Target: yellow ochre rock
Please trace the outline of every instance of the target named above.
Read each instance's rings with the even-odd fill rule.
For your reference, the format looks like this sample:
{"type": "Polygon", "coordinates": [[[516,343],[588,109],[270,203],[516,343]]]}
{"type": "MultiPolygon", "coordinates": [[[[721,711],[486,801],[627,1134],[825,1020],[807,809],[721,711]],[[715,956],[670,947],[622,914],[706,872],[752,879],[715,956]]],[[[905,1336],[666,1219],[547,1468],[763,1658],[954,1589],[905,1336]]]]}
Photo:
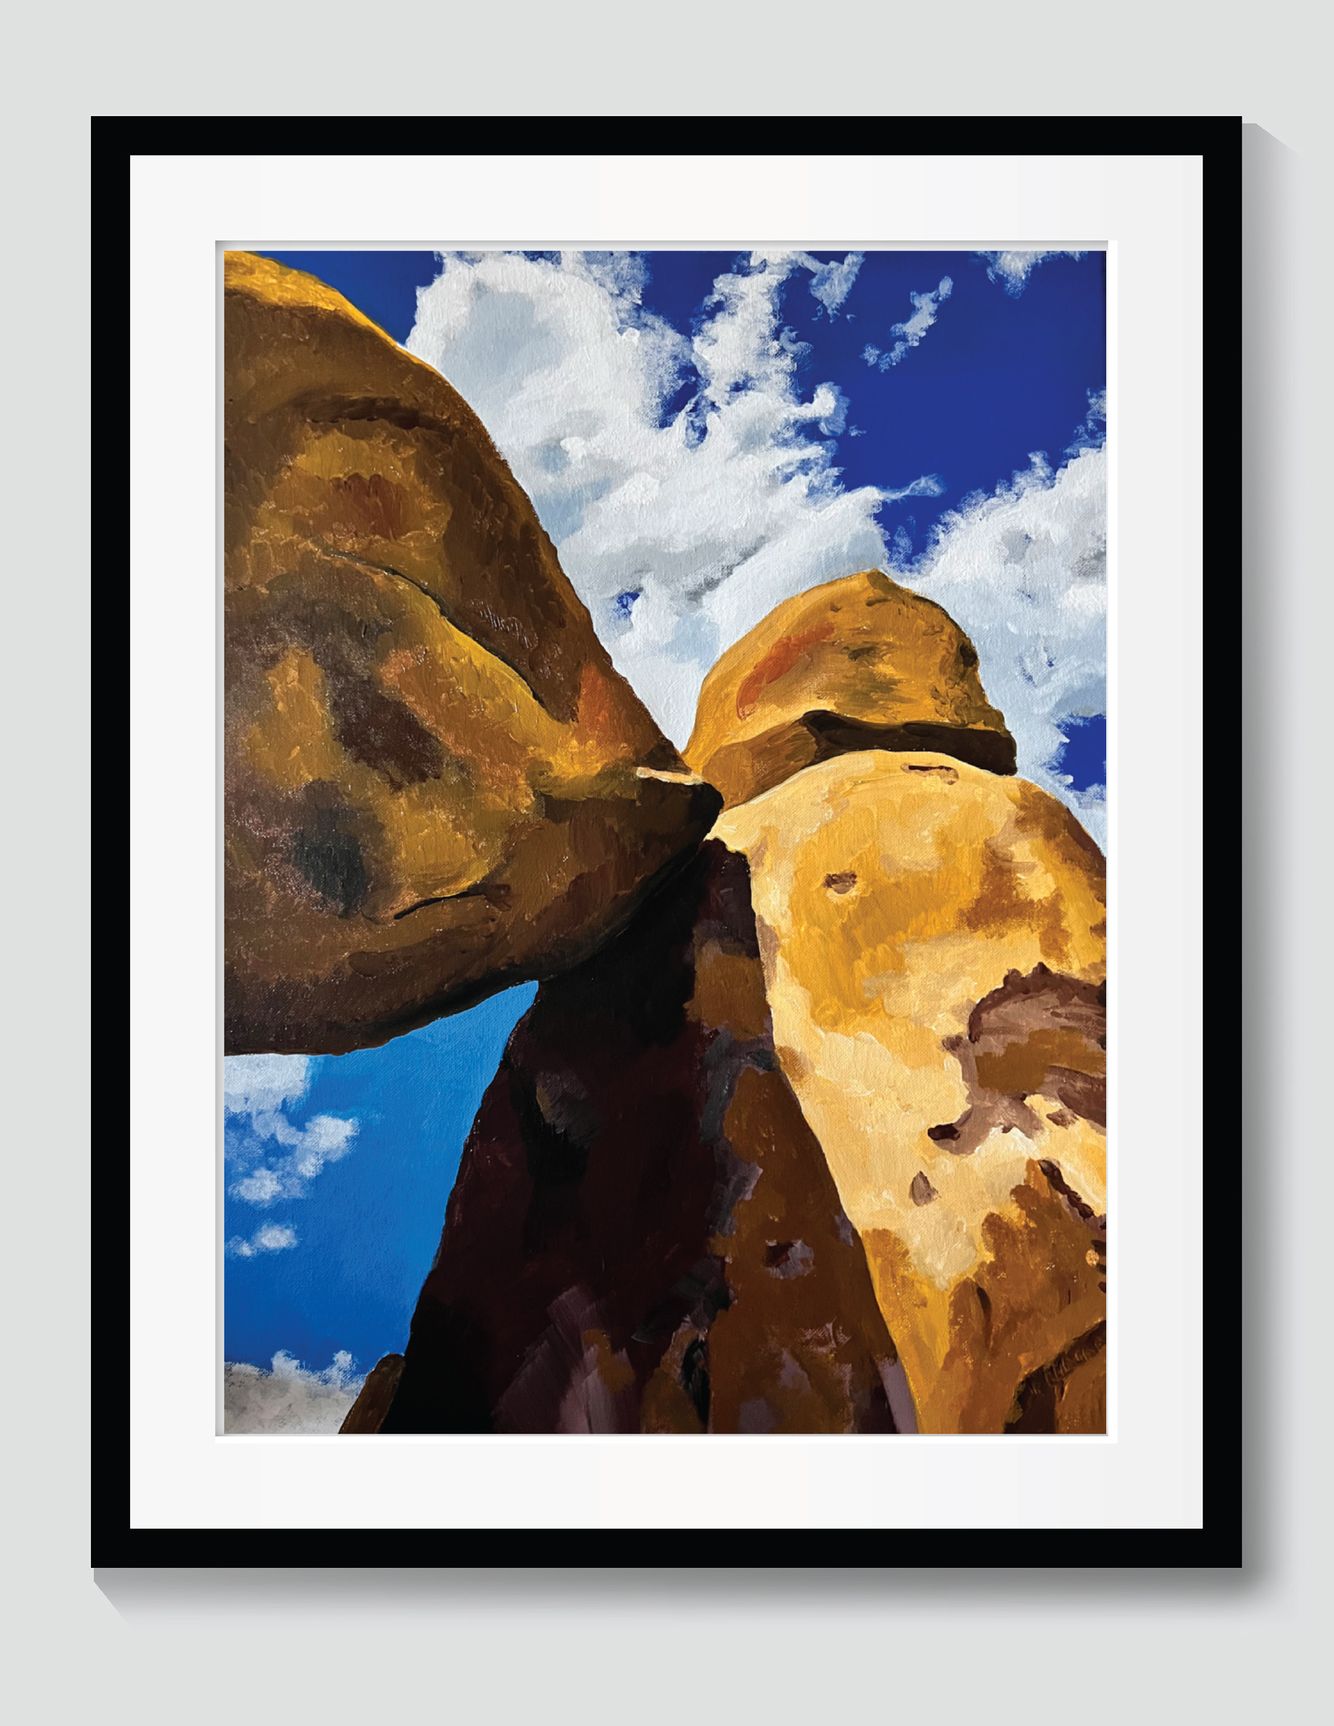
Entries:
{"type": "Polygon", "coordinates": [[[923,1432],[1103,1431],[1106,1250],[1104,860],[1065,806],[1027,782],[993,775],[943,753],[872,751],[845,755],[810,767],[720,819],[714,835],[747,857],[776,1056],[825,1155],[845,1211],[863,1241],[882,1311],[912,1391],[923,1432]]]}
{"type": "Polygon", "coordinates": [[[724,654],[705,679],[685,759],[719,789],[729,807],[765,791],[808,766],[839,754],[868,750],[938,750],[993,772],[1013,773],[1016,749],[1000,713],[988,703],[977,670],[977,654],[965,634],[939,606],[875,571],[866,571],[809,589],[784,602],[724,654]]]}
{"type": "Polygon", "coordinates": [[[374,1044],[521,978],[548,975],[580,959],[627,919],[651,882],[697,845],[718,807],[718,796],[686,767],[610,663],[529,502],[467,404],[447,382],[316,279],[246,253],[225,258],[225,830],[227,1051],[338,1051],[374,1044]]]}

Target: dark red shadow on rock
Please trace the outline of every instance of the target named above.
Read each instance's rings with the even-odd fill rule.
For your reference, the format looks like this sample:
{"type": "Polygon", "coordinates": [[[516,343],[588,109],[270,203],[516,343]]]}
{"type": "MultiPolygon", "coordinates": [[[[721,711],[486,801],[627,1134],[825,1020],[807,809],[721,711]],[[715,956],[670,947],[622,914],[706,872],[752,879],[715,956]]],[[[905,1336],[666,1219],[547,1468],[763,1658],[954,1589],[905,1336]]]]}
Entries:
{"type": "Polygon", "coordinates": [[[843,1211],[825,1159],[776,1060],[744,859],[711,840],[687,869],[645,904],[629,928],[583,965],[545,986],[513,1035],[466,1143],[436,1262],[422,1290],[393,1398],[378,1425],[382,1432],[911,1431],[912,1401],[875,1299],[861,1244],[843,1211]]]}

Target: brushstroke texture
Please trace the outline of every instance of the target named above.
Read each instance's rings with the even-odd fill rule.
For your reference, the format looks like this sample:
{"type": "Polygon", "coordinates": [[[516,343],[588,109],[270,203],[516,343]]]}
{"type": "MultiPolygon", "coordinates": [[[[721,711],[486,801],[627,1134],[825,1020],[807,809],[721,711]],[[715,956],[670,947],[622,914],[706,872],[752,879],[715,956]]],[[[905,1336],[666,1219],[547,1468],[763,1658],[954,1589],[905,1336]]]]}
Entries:
{"type": "Polygon", "coordinates": [[[437,372],[399,348],[343,299],[315,279],[243,253],[226,258],[226,1034],[228,1051],[336,1052],[374,1044],[513,982],[564,969],[626,918],[649,883],[695,846],[718,804],[713,792],[688,771],[609,660],[525,497],[470,409],[437,372]]]}
{"type": "MultiPolygon", "coordinates": [[[[827,1168],[776,1057],[744,860],[711,840],[685,872],[643,906],[632,927],[580,968],[544,987],[516,1030],[468,1140],[437,1259],[418,1304],[396,1392],[381,1431],[890,1432],[912,1423],[911,1403],[862,1253],[827,1168]]],[[[369,1391],[350,1420],[362,1431],[373,1414],[369,1391]]]]}
{"type": "Polygon", "coordinates": [[[892,750],[936,748],[1001,773],[1015,770],[1014,744],[1000,714],[987,701],[977,670],[977,655],[967,637],[937,604],[904,588],[879,571],[869,570],[809,589],[784,602],[721,658],[705,679],[685,758],[719,789],[727,806],[747,801],[806,766],[840,753],[878,747],[892,750]]]}
{"type": "Polygon", "coordinates": [[[1037,1416],[1019,1394],[1033,1373],[1055,1373],[1047,1430],[1102,1430],[1101,1352],[1072,1395],[1057,1364],[1106,1320],[1105,907],[1103,856],[1066,809],[1039,788],[935,753],[851,753],[811,767],[720,819],[718,837],[748,858],[777,1053],[867,1252],[882,1310],[906,1368],[923,1431],[1031,1430],[1037,1416]]]}
{"type": "MultiPolygon", "coordinates": [[[[355,1395],[346,1355],[317,1375],[282,1357],[235,1383],[256,1421],[341,1418],[343,1432],[1099,1432],[1106,1423],[1105,897],[1103,855],[1063,804],[1015,775],[1015,738],[983,689],[973,642],[941,607],[871,569],[799,593],[737,640],[705,681],[685,764],[610,664],[531,507],[473,415],[448,384],[317,281],[235,254],[227,264],[227,1003],[229,1049],[329,1052],[371,1045],[526,976],[544,980],[480,1104],[404,1352],[384,1357],[355,1395]]],[[[279,1131],[294,1075],[260,1063],[244,1075],[246,1108],[292,1154],[233,1187],[251,1205],[289,1197],[350,1145],[357,1122],[331,1117],[279,1131]]],[[[276,1221],[231,1245],[250,1260],[296,1247],[294,1228],[276,1221]]]]}

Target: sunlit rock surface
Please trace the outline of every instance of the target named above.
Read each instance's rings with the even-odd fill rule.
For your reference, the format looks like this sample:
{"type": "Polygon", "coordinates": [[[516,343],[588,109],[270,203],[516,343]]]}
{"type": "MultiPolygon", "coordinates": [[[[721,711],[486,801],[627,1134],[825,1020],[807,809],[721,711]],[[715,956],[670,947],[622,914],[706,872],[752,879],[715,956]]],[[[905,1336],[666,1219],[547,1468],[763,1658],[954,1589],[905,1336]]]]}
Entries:
{"type": "Polygon", "coordinates": [[[922,1429],[933,1431],[1102,1430],[1106,1276],[1105,1037],[1105,911],[1103,855],[1062,805],[1026,781],[995,776],[941,754],[872,752],[841,757],[808,769],[721,819],[716,835],[748,860],[776,1053],[864,1247],[884,1316],[907,1372],[922,1429]]]}
{"type": "Polygon", "coordinates": [[[685,757],[720,790],[728,806],[746,801],[812,764],[839,754],[869,749],[904,750],[936,749],[999,773],[1014,772],[1016,749],[1000,714],[988,703],[977,672],[977,655],[964,633],[940,607],[877,571],[866,571],[809,589],[784,602],[724,654],[705,679],[685,757]]]}

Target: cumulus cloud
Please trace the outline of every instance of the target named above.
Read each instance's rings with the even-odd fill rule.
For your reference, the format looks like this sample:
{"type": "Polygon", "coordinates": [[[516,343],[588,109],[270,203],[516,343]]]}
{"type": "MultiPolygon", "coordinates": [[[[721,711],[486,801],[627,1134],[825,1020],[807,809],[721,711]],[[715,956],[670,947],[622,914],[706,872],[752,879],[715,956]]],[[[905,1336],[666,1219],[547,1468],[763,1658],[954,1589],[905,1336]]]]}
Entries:
{"type": "Polygon", "coordinates": [[[1063,256],[1078,259],[1087,255],[1082,251],[1037,250],[1033,251],[997,251],[980,253],[989,261],[988,274],[989,279],[1002,285],[1007,293],[1016,298],[1022,294],[1032,271],[1046,259],[1063,256]]]}
{"type": "Polygon", "coordinates": [[[1085,418],[1077,429],[1065,453],[1067,457],[1071,457],[1083,450],[1098,448],[1105,444],[1106,432],[1107,402],[1105,390],[1089,390],[1087,394],[1088,408],[1085,418]]]}
{"type": "MultiPolygon", "coordinates": [[[[532,500],[617,667],[678,745],[689,735],[702,676],[723,650],[791,594],[858,569],[884,567],[946,606],[974,638],[986,687],[1016,733],[1020,771],[1062,797],[1101,839],[1102,791],[1076,792],[1053,765],[1065,740],[1060,721],[1104,711],[1105,469],[1097,399],[1058,471],[1039,458],[992,494],[971,498],[943,521],[925,555],[915,560],[906,534],[887,545],[878,511],[895,498],[940,495],[944,481],[933,474],[844,490],[831,440],[847,428],[847,401],[831,382],[801,387],[797,367],[808,352],[782,321],[783,289],[802,280],[831,314],[852,286],[852,253],[841,276],[803,252],[751,254],[718,278],[693,335],[685,335],[643,309],[643,266],[636,259],[566,254],[540,258],[498,253],[447,256],[437,281],[421,293],[409,348],[443,372],[476,408],[532,500]]],[[[946,277],[893,333],[907,347],[923,340],[953,285],[946,277]]],[[[992,262],[998,280],[1023,282],[1036,254],[1025,264],[992,262]]]]}
{"type": "Polygon", "coordinates": [[[437,282],[421,292],[408,347],[443,372],[475,407],[531,498],[614,661],[670,736],[680,744],[689,733],[702,674],[727,646],[788,595],[810,584],[884,561],[877,513],[890,494],[910,488],[910,475],[884,487],[841,488],[830,439],[846,427],[846,400],[828,381],[803,391],[796,372],[806,350],[782,323],[781,296],[788,279],[807,276],[828,311],[850,285],[850,261],[841,277],[803,253],[752,254],[718,278],[695,333],[687,337],[644,310],[632,277],[615,278],[577,254],[539,260],[514,254],[448,256],[437,282]]]}
{"type": "Polygon", "coordinates": [[[908,351],[918,346],[935,323],[941,305],[953,292],[953,279],[944,275],[935,290],[908,294],[914,308],[909,318],[891,327],[890,335],[897,338],[885,351],[869,343],[863,350],[862,358],[866,363],[884,371],[898,364],[908,351]]]}
{"type": "Polygon", "coordinates": [[[266,1224],[257,1229],[249,1238],[234,1236],[227,1241],[227,1250],[230,1255],[242,1258],[252,1258],[259,1255],[291,1249],[299,1243],[295,1230],[290,1225],[266,1224]]]}
{"type": "Polygon", "coordinates": [[[1057,472],[1040,456],[993,494],[975,496],[941,519],[929,552],[915,565],[894,571],[897,577],[943,605],[973,639],[988,697],[1002,710],[1017,743],[1019,772],[1066,801],[1101,845],[1106,837],[1105,787],[1077,791],[1055,763],[1069,736],[1061,721],[1105,713],[1106,551],[1106,451],[1100,447],[1083,447],[1057,472]]]}
{"type": "Polygon", "coordinates": [[[337,1433],[365,1379],[355,1374],[353,1358],[347,1351],[337,1351],[330,1366],[320,1371],[307,1369],[286,1350],[275,1353],[269,1370],[246,1363],[229,1362],[224,1365],[224,1432],[229,1433],[337,1433]]]}
{"type": "Polygon", "coordinates": [[[309,1086],[312,1061],[308,1056],[249,1055],[229,1057],[224,1062],[224,1106],[229,1113],[249,1115],[269,1115],[300,1099],[309,1086]]]}
{"type": "Polygon", "coordinates": [[[227,1158],[237,1172],[230,1189],[233,1196],[260,1207],[301,1197],[327,1164],[339,1160],[350,1152],[359,1127],[357,1119],[321,1114],[302,1122],[293,1121],[292,1111],[303,1101],[313,1080],[317,1062],[308,1056],[255,1055],[231,1057],[224,1061],[225,1146],[227,1158]]]}

